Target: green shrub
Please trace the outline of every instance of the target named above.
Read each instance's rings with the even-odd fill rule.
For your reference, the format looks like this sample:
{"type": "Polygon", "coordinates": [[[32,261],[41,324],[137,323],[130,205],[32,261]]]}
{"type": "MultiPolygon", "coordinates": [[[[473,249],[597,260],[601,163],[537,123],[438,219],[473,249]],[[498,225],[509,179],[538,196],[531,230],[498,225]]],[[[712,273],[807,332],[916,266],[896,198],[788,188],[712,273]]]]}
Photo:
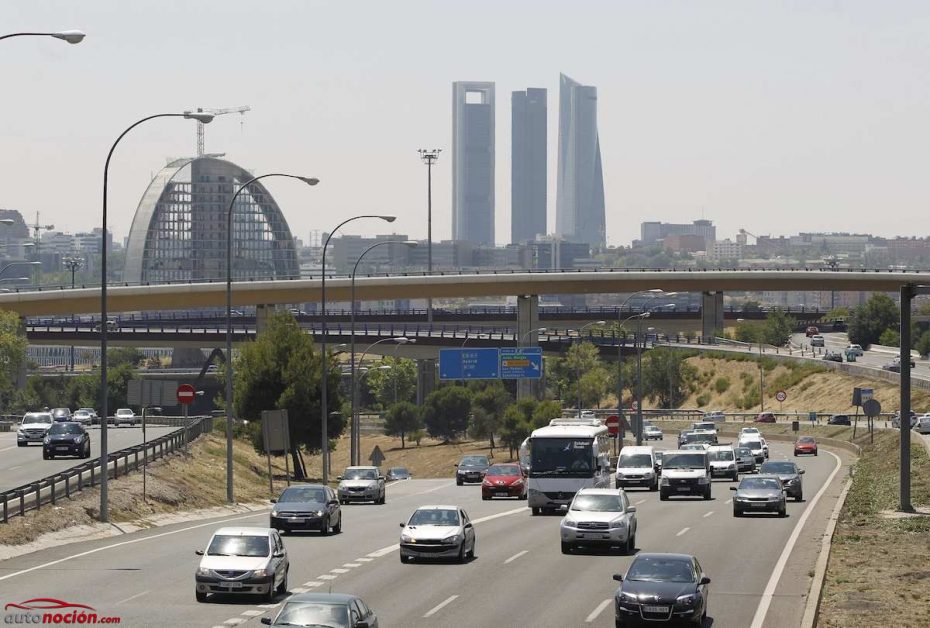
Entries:
{"type": "Polygon", "coordinates": [[[699,407],[705,406],[709,403],[710,399],[709,395],[705,393],[701,395],[696,398],[696,402],[699,407]]]}
{"type": "Polygon", "coordinates": [[[724,377],[719,377],[715,382],[714,387],[717,393],[721,394],[727,391],[730,386],[730,382],[728,378],[724,377]]]}

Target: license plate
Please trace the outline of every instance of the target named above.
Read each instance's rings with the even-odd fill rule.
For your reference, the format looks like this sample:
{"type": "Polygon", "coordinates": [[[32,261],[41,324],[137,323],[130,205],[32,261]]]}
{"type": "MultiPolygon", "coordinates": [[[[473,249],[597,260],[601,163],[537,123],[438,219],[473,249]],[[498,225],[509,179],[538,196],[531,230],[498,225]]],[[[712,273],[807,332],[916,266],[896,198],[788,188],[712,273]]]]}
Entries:
{"type": "Polygon", "coordinates": [[[643,611],[649,613],[668,613],[671,607],[667,606],[659,606],[643,605],[643,611]]]}
{"type": "Polygon", "coordinates": [[[288,517],[288,522],[295,523],[302,523],[306,522],[306,518],[291,517],[289,519],[288,517]]]}
{"type": "Polygon", "coordinates": [[[69,447],[65,446],[57,446],[56,449],[58,451],[68,451],[69,449],[69,447]]]}
{"type": "Polygon", "coordinates": [[[225,582],[221,583],[221,586],[234,589],[242,588],[242,582],[225,582]]]}
{"type": "Polygon", "coordinates": [[[501,496],[505,497],[509,495],[510,494],[506,491],[498,491],[494,494],[497,496],[501,496]]]}
{"type": "Polygon", "coordinates": [[[749,505],[754,508],[766,508],[768,504],[764,503],[753,503],[749,505]]]}
{"type": "Polygon", "coordinates": [[[678,487],[675,489],[679,492],[690,492],[690,488],[688,487],[678,487]]]}

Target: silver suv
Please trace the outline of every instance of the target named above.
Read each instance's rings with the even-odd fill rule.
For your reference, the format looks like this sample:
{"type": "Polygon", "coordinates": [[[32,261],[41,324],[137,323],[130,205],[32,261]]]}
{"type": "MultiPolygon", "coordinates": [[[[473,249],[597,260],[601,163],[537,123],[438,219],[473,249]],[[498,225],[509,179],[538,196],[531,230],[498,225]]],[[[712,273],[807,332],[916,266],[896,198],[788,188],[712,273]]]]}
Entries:
{"type": "Polygon", "coordinates": [[[337,478],[340,482],[338,488],[338,499],[343,504],[347,504],[352,501],[366,501],[378,504],[384,504],[386,500],[385,478],[381,473],[378,467],[372,466],[351,466],[346,468],[344,475],[337,478]]]}

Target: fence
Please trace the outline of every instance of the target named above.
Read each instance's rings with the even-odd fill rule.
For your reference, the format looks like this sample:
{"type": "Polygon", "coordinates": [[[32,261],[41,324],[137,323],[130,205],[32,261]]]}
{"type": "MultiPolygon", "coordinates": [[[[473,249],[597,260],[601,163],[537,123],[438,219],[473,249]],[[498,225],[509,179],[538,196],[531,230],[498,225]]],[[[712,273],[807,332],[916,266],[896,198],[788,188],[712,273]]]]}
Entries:
{"type": "MultiPolygon", "coordinates": [[[[40,510],[44,504],[55,504],[60,497],[70,498],[73,493],[99,484],[101,477],[99,457],[22,486],[0,493],[0,503],[2,507],[2,523],[8,523],[10,516],[23,515],[30,510],[40,510]]],[[[140,468],[145,462],[162,458],[184,447],[199,436],[212,430],[213,417],[191,417],[187,424],[179,429],[144,443],[109,453],[107,468],[108,477],[115,478],[140,468]]]]}

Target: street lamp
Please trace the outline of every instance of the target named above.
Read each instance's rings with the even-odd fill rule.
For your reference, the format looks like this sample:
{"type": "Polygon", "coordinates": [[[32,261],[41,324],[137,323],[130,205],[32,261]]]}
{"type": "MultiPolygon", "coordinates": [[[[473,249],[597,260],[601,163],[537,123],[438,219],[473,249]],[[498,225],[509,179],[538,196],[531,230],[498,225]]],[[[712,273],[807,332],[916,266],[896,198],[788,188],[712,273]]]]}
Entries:
{"type": "Polygon", "coordinates": [[[534,333],[544,333],[547,331],[547,327],[538,327],[540,328],[533,329],[528,331],[521,336],[519,343],[521,346],[528,336],[534,333]]]}
{"type": "Polygon", "coordinates": [[[226,368],[226,387],[225,394],[226,416],[226,475],[227,503],[234,504],[233,479],[233,423],[234,419],[233,390],[232,336],[232,261],[231,255],[233,226],[232,221],[235,202],[241,192],[259,180],[270,177],[282,177],[300,180],[310,186],[318,185],[319,179],[284,173],[269,173],[251,178],[240,185],[230,200],[227,211],[226,230],[226,368]]]}
{"type": "MultiPolygon", "coordinates": [[[[361,365],[370,349],[379,344],[392,341],[400,345],[416,342],[416,340],[401,336],[401,337],[384,338],[373,343],[366,347],[358,361],[361,365]]],[[[353,425],[357,427],[358,422],[357,411],[357,401],[360,378],[353,378],[351,383],[352,415],[351,419],[353,425]]],[[[352,455],[352,459],[356,460],[360,459],[360,436],[357,432],[355,440],[351,442],[353,448],[352,455]]],[[[354,373],[355,365],[354,358],[353,357],[352,367],[354,373]]]]}
{"type": "MultiPolygon", "coordinates": [[[[366,254],[377,247],[390,244],[401,244],[411,248],[417,247],[418,243],[414,241],[387,240],[373,244],[364,250],[355,262],[351,275],[351,302],[350,311],[351,377],[350,390],[355,391],[355,316],[356,310],[355,283],[358,266],[366,254]]],[[[350,431],[351,453],[351,464],[354,466],[358,464],[356,457],[357,443],[359,436],[356,409],[356,397],[353,393],[351,401],[351,418],[350,431]]]]}
{"type": "Polygon", "coordinates": [[[326,250],[333,235],[344,225],[353,221],[366,218],[377,218],[390,223],[396,221],[396,216],[388,215],[358,215],[345,220],[337,225],[328,235],[323,245],[321,265],[321,349],[322,353],[321,396],[321,439],[323,483],[328,483],[329,477],[328,411],[327,402],[328,384],[327,328],[326,323],[326,250]]]}
{"type": "MultiPolygon", "coordinates": [[[[432,275],[432,238],[431,197],[431,171],[433,164],[437,161],[441,149],[418,149],[421,158],[427,166],[428,176],[428,222],[427,226],[428,230],[427,234],[428,248],[427,254],[428,260],[428,274],[432,275]]],[[[427,306],[427,322],[432,324],[433,320],[432,303],[432,298],[429,296],[427,306]]]]}
{"type": "Polygon", "coordinates": [[[51,37],[65,41],[70,44],[79,44],[85,37],[85,33],[77,30],[66,30],[64,31],[40,33],[42,32],[26,32],[16,33],[0,36],[0,40],[14,37],[25,36],[46,36],[51,37]]]}
{"type": "MultiPolygon", "coordinates": [[[[580,372],[580,358],[576,365],[576,377],[577,395],[578,413],[579,419],[581,416],[582,404],[582,400],[580,380],[581,375],[580,372]]],[[[587,328],[596,325],[602,325],[606,324],[606,321],[602,320],[591,322],[582,326],[578,331],[577,336],[580,340],[582,332],[587,328]]]]}
{"type": "Polygon", "coordinates": [[[100,384],[102,417],[100,435],[100,456],[101,474],[100,497],[100,522],[108,522],[108,461],[107,438],[108,391],[107,370],[107,260],[108,248],[106,242],[107,227],[108,173],[110,161],[117,146],[126,134],[140,124],[157,118],[176,117],[194,120],[206,124],[213,120],[214,114],[188,111],[181,113],[165,113],[152,115],[138,120],[123,131],[117,138],[109,150],[104,166],[101,244],[101,331],[100,384]]]}
{"type": "MultiPolygon", "coordinates": [[[[75,276],[76,270],[80,268],[83,264],[83,259],[68,257],[62,260],[64,264],[71,272],[71,289],[75,289],[75,276]]],[[[74,347],[73,343],[70,347],[69,356],[70,370],[74,372],[74,347]]],[[[72,314],[72,323],[74,323],[74,317],[72,314]]]]}
{"type": "MultiPolygon", "coordinates": [[[[620,341],[620,336],[622,332],[622,328],[625,323],[635,318],[647,318],[651,315],[649,311],[645,311],[630,316],[618,322],[617,336],[618,354],[617,393],[618,411],[618,417],[620,420],[622,434],[623,417],[622,396],[623,385],[622,384],[622,365],[623,355],[622,350],[623,346],[620,341]]],[[[634,345],[637,343],[634,335],[634,345]]],[[[619,307],[617,312],[621,311],[619,307]]]]}

